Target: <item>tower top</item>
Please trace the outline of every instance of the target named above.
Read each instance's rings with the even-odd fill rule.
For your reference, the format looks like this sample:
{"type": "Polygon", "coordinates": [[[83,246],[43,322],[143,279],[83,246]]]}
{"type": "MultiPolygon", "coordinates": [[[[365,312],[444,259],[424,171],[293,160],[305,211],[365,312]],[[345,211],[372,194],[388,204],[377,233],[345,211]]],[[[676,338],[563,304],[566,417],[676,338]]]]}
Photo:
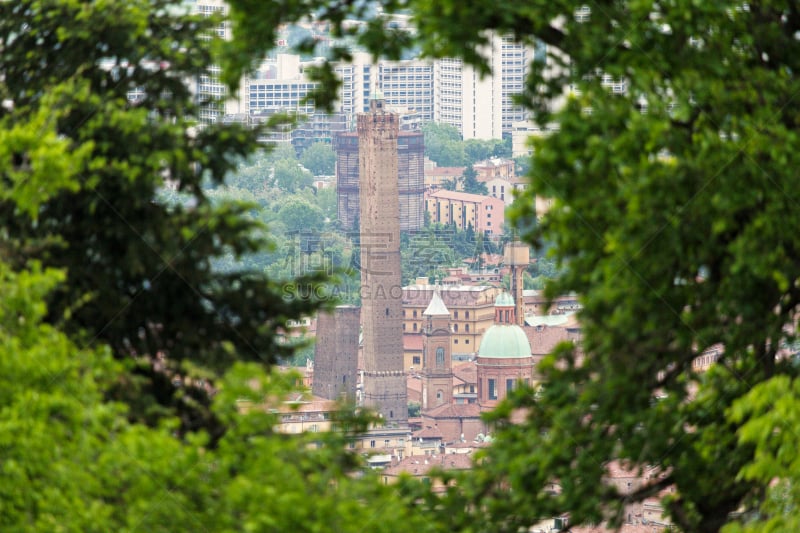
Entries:
{"type": "Polygon", "coordinates": [[[423,316],[449,316],[449,311],[445,305],[439,294],[438,290],[434,292],[428,307],[423,313],[423,316]]]}
{"type": "Polygon", "coordinates": [[[376,89],[376,90],[372,92],[370,99],[370,112],[385,112],[385,101],[383,93],[380,89],[376,89]]]}

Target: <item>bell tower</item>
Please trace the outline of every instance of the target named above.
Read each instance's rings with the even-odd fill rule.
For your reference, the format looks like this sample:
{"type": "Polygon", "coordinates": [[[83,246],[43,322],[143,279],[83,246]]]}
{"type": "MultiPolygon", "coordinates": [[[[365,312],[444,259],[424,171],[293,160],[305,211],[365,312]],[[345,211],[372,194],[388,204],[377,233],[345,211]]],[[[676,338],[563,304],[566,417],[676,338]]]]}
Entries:
{"type": "Polygon", "coordinates": [[[452,369],[450,334],[450,313],[436,290],[423,316],[425,319],[423,353],[422,384],[423,385],[421,410],[428,410],[442,405],[452,403],[453,378],[452,369]]]}

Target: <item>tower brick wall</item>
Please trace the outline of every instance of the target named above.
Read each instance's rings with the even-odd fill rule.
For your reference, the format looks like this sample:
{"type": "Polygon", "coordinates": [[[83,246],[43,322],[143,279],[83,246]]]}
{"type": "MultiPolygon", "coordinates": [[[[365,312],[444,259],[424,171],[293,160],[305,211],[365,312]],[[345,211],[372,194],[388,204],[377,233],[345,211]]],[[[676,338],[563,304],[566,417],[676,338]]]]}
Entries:
{"type": "Polygon", "coordinates": [[[353,306],[339,306],[329,313],[320,313],[318,317],[312,390],[314,395],[333,400],[344,398],[355,401],[357,378],[357,366],[360,320],[360,308],[353,306]]]}
{"type": "Polygon", "coordinates": [[[360,221],[362,321],[363,327],[364,389],[364,405],[376,409],[388,426],[407,426],[407,399],[406,382],[403,361],[402,326],[402,291],[400,267],[400,238],[397,141],[399,132],[398,116],[383,109],[383,100],[372,100],[370,113],[359,115],[357,120],[360,183],[359,216],[360,221]]]}

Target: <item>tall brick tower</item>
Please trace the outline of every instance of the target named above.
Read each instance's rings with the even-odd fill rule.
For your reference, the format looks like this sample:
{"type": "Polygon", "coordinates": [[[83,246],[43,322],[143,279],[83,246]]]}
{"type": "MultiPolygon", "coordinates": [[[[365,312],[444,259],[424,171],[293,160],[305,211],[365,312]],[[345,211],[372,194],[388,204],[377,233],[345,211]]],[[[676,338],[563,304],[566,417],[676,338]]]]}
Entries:
{"type": "Polygon", "coordinates": [[[406,426],[408,414],[406,384],[403,360],[402,329],[402,297],[400,249],[399,201],[397,174],[399,121],[397,115],[387,111],[382,96],[376,93],[370,103],[370,113],[358,114],[357,125],[359,143],[361,280],[364,374],[364,404],[375,409],[389,427],[406,426]]]}
{"type": "Polygon", "coordinates": [[[450,313],[441,298],[438,292],[435,291],[428,307],[422,314],[425,319],[424,338],[422,393],[422,402],[421,409],[425,411],[446,404],[452,403],[453,380],[450,343],[450,313]]]}
{"type": "Polygon", "coordinates": [[[314,395],[333,400],[344,399],[355,401],[356,393],[360,311],[358,307],[346,305],[338,306],[331,312],[320,312],[317,321],[317,340],[315,348],[314,375],[312,391],[314,395]]]}

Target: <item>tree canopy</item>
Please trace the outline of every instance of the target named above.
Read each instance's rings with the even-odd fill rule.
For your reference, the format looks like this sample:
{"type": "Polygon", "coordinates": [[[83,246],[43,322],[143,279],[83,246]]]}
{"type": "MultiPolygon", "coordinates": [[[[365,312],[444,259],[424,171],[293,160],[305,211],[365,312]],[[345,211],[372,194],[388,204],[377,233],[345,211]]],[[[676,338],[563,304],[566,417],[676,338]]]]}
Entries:
{"type": "Polygon", "coordinates": [[[4,132],[31,126],[32,135],[3,146],[3,177],[9,190],[0,201],[3,259],[17,270],[38,260],[43,266],[61,269],[68,278],[49,293],[47,322],[58,325],[81,345],[108,344],[116,357],[133,365],[132,376],[108,393],[137,405],[130,414],[154,422],[166,408],[185,410],[184,429],[204,426],[220,432],[207,410],[208,399],[203,391],[179,391],[153,368],[155,357],[166,356],[173,372],[221,371],[238,359],[272,362],[284,349],[273,333],[289,318],[315,309],[314,301],[287,298],[281,287],[257,272],[226,274],[211,269],[212,260],[228,253],[240,255],[258,250],[265,242],[258,222],[248,215],[251,205],[233,202],[211,203],[203,185],[221,183],[229,170],[256,148],[259,130],[224,124],[200,124],[203,106],[216,104],[197,100],[187,82],[212,63],[215,40],[208,37],[220,20],[190,15],[167,0],[135,0],[127,3],[31,1],[0,3],[0,99],[4,101],[0,114],[4,132]],[[62,144],[71,157],[58,162],[45,159],[49,147],[62,144]],[[182,202],[161,202],[159,194],[166,188],[182,193],[182,202]],[[35,209],[24,206],[32,195],[37,202],[35,209]],[[30,180],[30,171],[42,181],[30,180]]]}
{"type": "Polygon", "coordinates": [[[301,157],[301,163],[315,176],[331,176],[335,173],[336,155],[330,144],[322,142],[316,142],[305,149],[301,157]]]}
{"type": "MultiPolygon", "coordinates": [[[[572,523],[620,523],[624,504],[660,494],[670,520],[685,531],[754,528],[766,522],[789,529],[798,453],[772,427],[767,402],[778,401],[788,417],[796,411],[795,320],[800,297],[797,136],[800,11],[792,1],[691,3],[671,0],[600,2],[433,2],[413,0],[401,4],[415,31],[400,35],[387,31],[379,18],[356,30],[342,24],[349,15],[359,16],[362,4],[332,4],[321,0],[304,5],[374,53],[394,59],[411,40],[426,57],[460,57],[485,73],[491,69],[481,52],[493,31],[539,48],[519,101],[532,110],[537,124],[559,123],[560,130],[536,141],[529,175],[532,185],[513,215],[531,242],[550,242],[564,273],[547,287],[549,296],[574,290],[581,296],[582,346],[562,346],[539,367],[545,386],[538,395],[520,392],[512,404],[529,412],[523,424],[504,424],[484,463],[479,501],[472,503],[495,530],[518,531],[541,517],[568,512],[572,523]],[[611,464],[656,474],[630,494],[602,482],[611,464]],[[534,194],[553,199],[553,209],[535,226],[534,194]],[[710,353],[717,360],[707,372],[698,371],[697,361],[710,353]],[[561,488],[556,494],[547,487],[556,480],[561,488]]],[[[254,45],[254,26],[272,24],[268,10],[233,0],[242,47],[254,45]]],[[[385,13],[398,12],[401,3],[383,2],[385,13]]],[[[315,72],[320,80],[331,80],[323,64],[315,72]]],[[[331,59],[347,59],[346,50],[331,59]]]]}
{"type": "MultiPolygon", "coordinates": [[[[521,531],[545,517],[568,513],[572,524],[622,523],[626,504],[659,496],[672,523],[684,531],[795,531],[800,472],[796,442],[799,403],[795,333],[800,291],[797,129],[800,13],[794,2],[619,1],[590,4],[536,0],[524,2],[382,1],[383,12],[409,14],[414,33],[385,23],[371,3],[231,1],[234,39],[226,44],[209,38],[221,20],[186,15],[178,1],[85,2],[24,0],[0,4],[0,153],[2,246],[0,325],[0,423],[2,434],[0,524],[8,530],[308,530],[521,531]],[[320,302],[289,297],[262,272],[218,272],[212,267],[214,258],[259,250],[265,241],[251,203],[212,202],[202,185],[222,183],[233,166],[252,152],[259,132],[225,124],[200,124],[203,103],[195,100],[186,82],[218,59],[230,84],[274,43],[279,24],[296,22],[311,13],[371,52],[398,59],[412,45],[427,57],[460,57],[485,73],[491,67],[481,55],[491,30],[539,48],[521,99],[539,124],[559,123],[558,131],[536,141],[530,172],[532,187],[515,205],[515,220],[529,242],[549,244],[562,274],[546,288],[551,297],[571,290],[580,294],[583,342],[561,346],[540,365],[541,389],[520,388],[494,415],[496,436],[476,470],[460,476],[440,495],[409,481],[390,488],[353,474],[358,459],[344,451],[348,432],[287,439],[273,433],[275,418],[263,410],[240,414],[235,400],[285,392],[286,383],[249,361],[273,361],[288,350],[274,334],[288,319],[313,310],[320,302]],[[644,484],[627,492],[604,481],[614,465],[639,473],[644,484]],[[212,375],[218,389],[212,406],[204,388],[174,384],[212,375]],[[535,221],[534,194],[553,199],[551,211],[535,221]],[[187,196],[186,202],[161,201],[168,186],[187,196]],[[698,363],[710,357],[715,362],[702,372],[698,363]],[[368,20],[364,25],[347,24],[351,16],[368,20]]],[[[337,97],[333,65],[322,61],[309,71],[322,83],[314,101],[323,108],[337,97]]],[[[318,44],[300,32],[297,48],[310,54],[318,44]]],[[[348,48],[331,46],[329,60],[348,59],[348,48]]],[[[342,419],[343,426],[364,429],[364,420],[342,419]]]]}

